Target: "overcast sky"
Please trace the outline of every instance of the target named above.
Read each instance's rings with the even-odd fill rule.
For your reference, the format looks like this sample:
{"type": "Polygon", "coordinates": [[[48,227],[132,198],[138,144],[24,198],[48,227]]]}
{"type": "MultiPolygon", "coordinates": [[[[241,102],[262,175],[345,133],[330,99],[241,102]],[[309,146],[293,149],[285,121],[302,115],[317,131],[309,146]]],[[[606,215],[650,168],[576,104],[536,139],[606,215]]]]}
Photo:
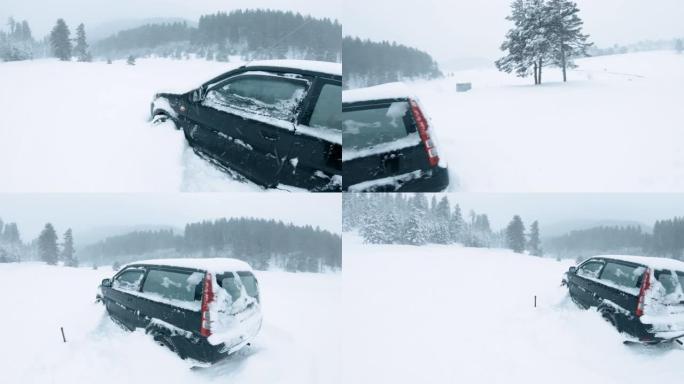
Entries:
{"type": "MultiPolygon", "coordinates": [[[[505,18],[509,13],[511,0],[488,0],[484,1],[470,0],[423,0],[419,1],[399,0],[345,0],[342,18],[344,33],[379,40],[383,39],[394,40],[426,50],[441,62],[447,62],[456,58],[497,58],[500,54],[498,49],[509,26],[505,18]]],[[[616,43],[628,43],[649,39],[670,39],[676,37],[684,37],[684,0],[575,0],[581,10],[580,15],[585,22],[585,31],[598,46],[607,46],[616,43]]]]}
{"type": "Polygon", "coordinates": [[[319,17],[338,18],[341,11],[341,0],[178,0],[54,0],[50,1],[38,0],[2,0],[0,7],[0,20],[4,24],[8,17],[12,16],[19,20],[27,20],[32,28],[36,37],[41,37],[48,33],[58,18],[64,18],[73,30],[77,24],[83,22],[87,26],[95,27],[99,24],[125,19],[168,18],[174,18],[179,17],[197,21],[200,15],[204,14],[248,8],[265,8],[283,10],[289,10],[319,17]]]}
{"type": "Polygon", "coordinates": [[[169,225],[181,228],[188,222],[226,217],[234,217],[245,216],[280,220],[297,224],[317,226],[337,233],[341,233],[341,199],[339,194],[271,193],[256,193],[204,194],[195,193],[187,194],[0,194],[0,217],[6,222],[17,222],[24,242],[36,238],[46,222],[51,222],[60,234],[70,227],[77,233],[90,231],[98,227],[123,226],[169,225]]]}
{"type": "Polygon", "coordinates": [[[475,194],[463,193],[465,194],[449,194],[451,204],[459,203],[465,216],[472,209],[479,213],[486,213],[494,229],[500,229],[506,226],[515,214],[519,214],[528,226],[533,220],[539,220],[541,227],[567,221],[599,221],[610,220],[639,222],[651,227],[656,220],[676,217],[684,217],[684,194],[489,194],[485,193],[475,194]]]}

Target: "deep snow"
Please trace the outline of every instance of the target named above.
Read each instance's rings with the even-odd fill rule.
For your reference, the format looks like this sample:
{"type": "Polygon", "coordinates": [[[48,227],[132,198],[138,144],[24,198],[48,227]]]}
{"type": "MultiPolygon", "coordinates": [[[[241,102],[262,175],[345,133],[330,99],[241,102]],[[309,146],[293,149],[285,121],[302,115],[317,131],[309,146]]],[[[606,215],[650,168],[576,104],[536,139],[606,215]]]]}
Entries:
{"type": "Polygon", "coordinates": [[[396,245],[364,245],[356,234],[344,233],[343,305],[346,313],[361,314],[345,318],[343,337],[343,383],[370,383],[585,383],[626,384],[648,382],[679,382],[684,374],[684,350],[673,345],[649,347],[623,345],[623,338],[594,311],[581,311],[568,299],[565,288],[560,287],[561,276],[573,262],[515,254],[506,250],[480,249],[434,245],[420,247],[396,245]],[[533,304],[537,295],[537,309],[533,304]]]}
{"type": "Polygon", "coordinates": [[[684,55],[678,55],[671,51],[661,51],[577,59],[578,68],[569,72],[567,84],[562,84],[559,69],[545,69],[543,86],[534,86],[530,78],[523,79],[491,69],[460,71],[444,79],[409,83],[435,127],[439,140],[439,154],[448,160],[452,183],[450,189],[471,192],[604,192],[613,191],[648,192],[684,191],[684,119],[681,112],[684,95],[684,55]],[[473,88],[470,92],[456,93],[456,83],[472,82],[473,88]]]}
{"type": "Polygon", "coordinates": [[[187,145],[181,131],[175,130],[171,122],[155,125],[149,123],[150,106],[155,92],[185,92],[220,74],[237,67],[240,63],[223,63],[201,60],[139,59],[133,67],[120,60],[109,65],[103,62],[84,63],[59,61],[53,58],[24,62],[0,63],[0,105],[4,106],[0,127],[0,192],[91,192],[262,191],[255,184],[237,181],[196,155],[187,145]]]}
{"type": "Polygon", "coordinates": [[[154,382],[173,384],[228,382],[245,383],[339,383],[341,372],[341,306],[341,276],[337,274],[316,274],[276,272],[254,272],[260,282],[264,320],[263,328],[251,346],[212,367],[192,370],[189,364],[157,344],[142,331],[126,332],[113,323],[105,314],[103,305],[93,303],[97,286],[102,278],[112,277],[112,269],[52,267],[36,263],[19,264],[0,264],[0,297],[2,341],[0,345],[0,376],[5,383],[147,383],[154,382]],[[64,327],[67,343],[62,342],[60,327],[64,327]]]}

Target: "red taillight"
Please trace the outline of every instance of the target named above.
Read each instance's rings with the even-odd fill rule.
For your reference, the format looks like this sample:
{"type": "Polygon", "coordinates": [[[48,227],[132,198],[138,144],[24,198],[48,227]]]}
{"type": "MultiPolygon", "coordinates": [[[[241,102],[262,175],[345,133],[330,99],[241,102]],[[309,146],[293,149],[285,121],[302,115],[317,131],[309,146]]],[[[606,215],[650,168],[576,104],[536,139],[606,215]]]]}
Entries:
{"type": "Polygon", "coordinates": [[[203,291],[201,309],[201,321],[200,334],[205,337],[209,337],[211,334],[210,325],[211,321],[210,320],[209,305],[213,300],[212,276],[211,273],[206,273],[203,286],[203,291]]]}
{"type": "Polygon", "coordinates": [[[417,129],[426,151],[430,165],[434,167],[439,163],[439,157],[434,142],[430,137],[428,124],[418,104],[415,100],[409,100],[413,117],[416,123],[417,129]]]}
{"type": "Polygon", "coordinates": [[[641,317],[644,313],[645,297],[646,293],[650,287],[650,269],[646,269],[642,278],[642,284],[641,284],[636,312],[637,317],[641,317]]]}

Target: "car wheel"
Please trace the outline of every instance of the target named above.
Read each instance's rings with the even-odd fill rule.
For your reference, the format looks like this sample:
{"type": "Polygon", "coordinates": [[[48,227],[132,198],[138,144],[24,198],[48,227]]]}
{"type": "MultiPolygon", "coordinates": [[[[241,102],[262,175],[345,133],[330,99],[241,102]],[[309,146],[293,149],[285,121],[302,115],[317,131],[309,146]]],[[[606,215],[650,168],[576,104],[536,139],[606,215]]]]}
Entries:
{"type": "Polygon", "coordinates": [[[178,355],[181,359],[185,359],[186,357],[179,349],[173,341],[170,335],[163,334],[157,330],[149,329],[146,332],[152,334],[154,341],[161,346],[168,348],[172,352],[178,355]]]}
{"type": "Polygon", "coordinates": [[[617,314],[614,309],[607,306],[604,306],[599,308],[599,312],[604,320],[611,324],[613,326],[618,330],[618,332],[622,333],[622,329],[618,320],[617,315],[617,314]]]}
{"type": "Polygon", "coordinates": [[[589,307],[578,300],[571,294],[570,293],[570,297],[573,303],[575,303],[576,306],[583,310],[587,310],[589,307]]]}

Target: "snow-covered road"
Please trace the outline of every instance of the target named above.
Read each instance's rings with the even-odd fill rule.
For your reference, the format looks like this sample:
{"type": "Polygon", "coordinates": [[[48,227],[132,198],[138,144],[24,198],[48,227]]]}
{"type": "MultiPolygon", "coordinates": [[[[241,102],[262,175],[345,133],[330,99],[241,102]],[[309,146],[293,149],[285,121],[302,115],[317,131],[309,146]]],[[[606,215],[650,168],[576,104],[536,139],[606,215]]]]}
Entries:
{"type": "Polygon", "coordinates": [[[139,59],[135,66],[126,65],[124,61],[83,63],[43,59],[27,62],[0,63],[0,83],[4,89],[0,96],[3,112],[0,126],[0,192],[98,192],[253,191],[262,189],[250,183],[238,182],[197,156],[187,145],[181,132],[173,129],[171,122],[155,126],[149,123],[150,103],[155,93],[162,91],[184,92],[219,74],[234,68],[239,63],[221,63],[200,60],[139,59]]]}
{"type": "Polygon", "coordinates": [[[659,192],[684,191],[684,121],[681,112],[684,95],[684,56],[670,51],[662,51],[598,57],[577,60],[579,67],[569,73],[569,83],[563,84],[558,69],[547,69],[544,74],[545,84],[535,87],[529,78],[522,79],[491,69],[460,71],[444,79],[410,83],[436,128],[440,154],[448,160],[452,179],[461,183],[452,183],[451,190],[470,192],[659,192]],[[456,83],[472,82],[474,88],[470,92],[456,93],[456,83]]]}
{"type": "Polygon", "coordinates": [[[341,276],[337,274],[317,274],[274,272],[256,272],[260,281],[264,315],[264,325],[254,344],[212,367],[196,370],[156,343],[142,331],[131,333],[122,330],[105,315],[103,306],[94,303],[94,296],[100,280],[113,274],[110,269],[52,267],[36,263],[0,264],[0,339],[0,381],[4,383],[158,383],[174,384],[226,382],[274,384],[307,383],[316,384],[340,383],[341,367],[341,312],[339,303],[341,299],[341,276]],[[60,327],[64,327],[67,343],[63,343],[60,327]]]}
{"type": "Polygon", "coordinates": [[[624,346],[620,335],[595,312],[579,310],[567,297],[565,289],[559,286],[562,274],[572,263],[515,254],[509,251],[432,245],[421,247],[393,245],[363,245],[357,236],[345,233],[343,253],[344,260],[343,299],[346,313],[362,314],[347,318],[344,323],[344,382],[360,384],[391,383],[553,383],[557,384],[572,383],[634,384],[644,382],[679,382],[684,375],[684,350],[671,346],[662,347],[624,346]],[[537,308],[533,306],[537,295],[537,308]]]}

